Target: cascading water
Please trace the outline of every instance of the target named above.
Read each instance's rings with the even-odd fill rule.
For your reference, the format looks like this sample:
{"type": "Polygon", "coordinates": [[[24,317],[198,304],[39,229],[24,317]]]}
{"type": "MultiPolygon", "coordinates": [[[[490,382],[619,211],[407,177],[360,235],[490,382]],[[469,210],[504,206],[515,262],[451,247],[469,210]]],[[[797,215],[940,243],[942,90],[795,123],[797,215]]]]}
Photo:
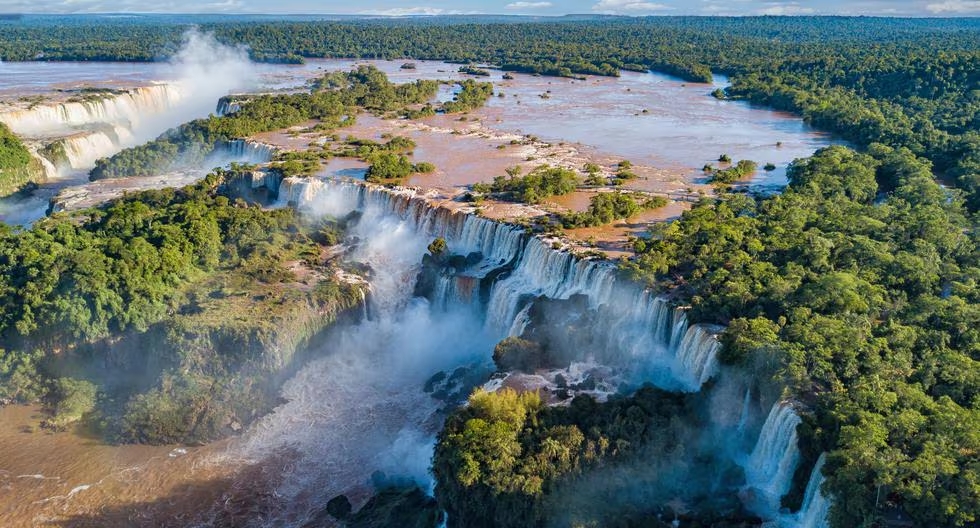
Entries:
{"type": "Polygon", "coordinates": [[[225,165],[233,161],[241,163],[260,164],[270,162],[276,152],[276,148],[266,144],[248,140],[240,139],[218,143],[206,161],[205,166],[209,167],[225,165]]]}
{"type": "Polygon", "coordinates": [[[823,492],[821,488],[824,481],[822,470],[825,462],[826,454],[821,454],[814,467],[804,494],[804,499],[800,511],[786,519],[781,520],[780,524],[781,528],[829,528],[828,518],[831,502],[823,492]]]}
{"type": "Polygon", "coordinates": [[[64,151],[67,168],[78,170],[92,167],[97,159],[109,156],[116,152],[122,143],[120,135],[128,136],[128,130],[125,135],[117,133],[112,137],[104,131],[95,131],[93,132],[84,132],[73,135],[59,141],[64,151]]]}
{"type": "Polygon", "coordinates": [[[751,415],[751,398],[752,394],[751,387],[746,388],[746,389],[738,422],[736,427],[736,431],[740,436],[744,434],[751,415]]]}
{"type": "Polygon", "coordinates": [[[761,515],[772,517],[780,510],[780,500],[791,488],[793,475],[799,462],[800,454],[797,439],[797,426],[802,422],[789,402],[778,402],[772,408],[764,424],[757,442],[744,467],[747,481],[747,491],[756,496],[748,501],[752,509],[761,515]]]}
{"type": "MultiPolygon", "coordinates": [[[[262,420],[242,439],[241,455],[253,461],[285,447],[299,451],[301,459],[278,493],[291,503],[310,490],[317,490],[295,519],[308,519],[314,506],[362,481],[374,469],[415,476],[416,481],[425,482],[433,437],[441,422],[434,399],[418,390],[428,376],[437,371],[453,372],[468,364],[487,366],[493,345],[507,335],[522,335],[533,323],[530,313],[536,298],[566,299],[581,294],[596,318],[593,357],[580,358],[636,370],[636,382],[648,381],[672,390],[699,391],[700,385],[718,373],[716,327],[688,324],[685,310],[673,308],[668,300],[617,276],[615,267],[604,262],[579,259],[570,253],[552,250],[548,243],[525,234],[523,229],[430,204],[431,197],[410,189],[387,189],[350,181],[288,178],[279,181],[277,206],[292,206],[311,214],[344,218],[357,211],[351,259],[371,266],[370,320],[348,330],[330,345],[328,354],[306,366],[283,390],[287,403],[262,420]],[[440,276],[432,306],[424,299],[411,296],[427,246],[435,236],[445,238],[450,254],[468,256],[465,269],[440,276]],[[481,289],[488,290],[480,300],[484,309],[471,309],[481,289]]],[[[746,493],[756,497],[745,504],[768,518],[776,518],[780,497],[788,491],[799,457],[795,432],[800,420],[789,403],[774,406],[745,465],[746,493]]],[[[801,517],[820,519],[818,495],[813,495],[801,517]]],[[[747,391],[738,427],[744,429],[750,421],[751,393],[747,391]]],[[[253,176],[251,185],[276,185],[276,181],[253,176]]]]}
{"type": "Polygon", "coordinates": [[[524,235],[522,229],[457,211],[429,205],[424,197],[411,190],[389,190],[353,182],[304,178],[286,178],[279,187],[278,206],[292,205],[317,214],[342,216],[355,209],[374,209],[405,219],[416,231],[429,237],[443,236],[452,253],[464,255],[475,252],[483,256],[481,262],[466,269],[464,277],[444,276],[437,288],[439,302],[469,305],[474,299],[475,281],[504,266],[513,267],[505,277],[492,283],[486,305],[486,330],[499,339],[510,334],[528,306],[528,300],[540,296],[555,299],[566,299],[574,295],[584,295],[606,323],[598,333],[605,346],[604,359],[630,360],[640,365],[643,379],[664,387],[695,391],[718,371],[716,354],[719,347],[714,328],[700,325],[689,326],[683,311],[672,308],[666,300],[628,281],[617,280],[615,267],[603,261],[581,259],[568,252],[554,251],[546,241],[524,235]]]}
{"type": "Polygon", "coordinates": [[[0,113],[0,121],[6,124],[15,134],[32,137],[56,135],[82,127],[95,124],[107,124],[122,125],[132,129],[149,116],[161,114],[177,105],[183,97],[181,90],[175,85],[167,84],[160,84],[151,86],[137,88],[120,93],[85,101],[60,103],[53,105],[40,104],[28,109],[0,113]]]}

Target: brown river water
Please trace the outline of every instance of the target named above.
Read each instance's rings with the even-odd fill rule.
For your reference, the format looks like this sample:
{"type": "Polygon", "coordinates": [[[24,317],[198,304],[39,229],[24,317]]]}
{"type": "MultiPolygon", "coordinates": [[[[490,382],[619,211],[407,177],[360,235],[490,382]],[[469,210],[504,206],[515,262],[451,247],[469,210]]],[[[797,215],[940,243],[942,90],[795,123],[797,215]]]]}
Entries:
{"type": "MultiPolygon", "coordinates": [[[[492,98],[486,108],[473,112],[466,121],[439,115],[419,122],[389,121],[363,115],[350,133],[366,138],[394,132],[416,140],[415,160],[435,163],[437,172],[413,177],[407,184],[453,191],[476,182],[489,181],[513,164],[529,168],[545,162],[579,168],[589,160],[610,171],[619,159],[631,159],[640,178],[626,187],[659,192],[703,189],[702,165],[725,153],[734,158],[776,163],[776,171],[754,175],[751,183],[771,188],[784,184],[786,164],[833,141],[793,116],[731,101],[719,101],[708,95],[715,86],[685,83],[661,74],[624,72],[621,78],[590,77],[584,81],[519,75],[507,82],[494,70],[490,79],[505,96],[492,98]],[[512,146],[526,135],[536,135],[540,140],[512,146]]],[[[273,416],[251,428],[243,437],[200,447],[174,446],[111,446],[81,432],[48,433],[38,427],[43,415],[35,406],[0,406],[0,527],[43,526],[151,526],[240,525],[243,518],[255,519],[278,501],[273,490],[281,490],[294,456],[288,451],[248,446],[280,444],[262,435],[263,427],[287,419],[273,416]]],[[[401,438],[398,429],[384,429],[387,413],[423,423],[431,410],[416,406],[370,407],[364,396],[349,388],[337,387],[310,401],[334,400],[335,408],[307,412],[296,428],[311,428],[327,444],[338,445],[382,429],[381,442],[396,443],[401,438]]],[[[165,72],[155,65],[44,63],[3,64],[0,68],[0,95],[39,94],[57,87],[119,83],[131,84],[160,79],[165,72]]],[[[303,455],[324,460],[325,473],[310,479],[311,504],[343,491],[358,493],[377,461],[369,456],[314,452],[303,455]]],[[[576,230],[569,234],[579,240],[599,239],[599,248],[617,254],[628,235],[641,232],[648,222],[675,217],[690,204],[678,202],[610,227],[576,230]]],[[[358,61],[312,61],[302,66],[257,66],[268,88],[295,87],[327,70],[348,69],[358,61]]],[[[418,61],[416,70],[400,70],[401,61],[373,61],[398,83],[416,78],[458,79],[457,65],[418,61]]],[[[323,175],[363,178],[363,162],[337,159],[326,164],[323,175]]],[[[556,208],[585,210],[592,191],[581,191],[551,201],[556,208]]],[[[380,378],[363,389],[398,394],[402,389],[380,378]]],[[[351,370],[351,377],[367,376],[352,362],[329,365],[330,372],[351,370]]],[[[283,145],[301,149],[307,139],[280,135],[283,145]]],[[[179,184],[185,181],[159,177],[149,187],[179,184]]],[[[99,182],[96,192],[112,196],[112,182],[99,182]]],[[[302,403],[303,397],[295,386],[285,399],[302,403]]],[[[118,188],[145,187],[123,180],[118,188]]],[[[277,143],[275,133],[261,139],[277,143]]]]}

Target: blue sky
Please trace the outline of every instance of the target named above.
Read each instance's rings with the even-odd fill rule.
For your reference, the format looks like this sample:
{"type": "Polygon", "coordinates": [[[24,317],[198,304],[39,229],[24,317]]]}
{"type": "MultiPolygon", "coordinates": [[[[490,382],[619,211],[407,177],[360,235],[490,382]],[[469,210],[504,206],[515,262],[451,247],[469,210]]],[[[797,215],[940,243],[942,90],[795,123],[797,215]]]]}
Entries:
{"type": "Polygon", "coordinates": [[[321,0],[160,0],[149,2],[142,0],[0,0],[0,12],[43,13],[155,12],[162,13],[256,13],[408,15],[467,14],[473,13],[494,14],[558,15],[573,13],[597,13],[642,16],[647,15],[800,15],[817,14],[917,16],[980,16],[980,0],[823,0],[819,1],[793,0],[413,0],[406,1],[376,0],[345,1],[321,0]]]}

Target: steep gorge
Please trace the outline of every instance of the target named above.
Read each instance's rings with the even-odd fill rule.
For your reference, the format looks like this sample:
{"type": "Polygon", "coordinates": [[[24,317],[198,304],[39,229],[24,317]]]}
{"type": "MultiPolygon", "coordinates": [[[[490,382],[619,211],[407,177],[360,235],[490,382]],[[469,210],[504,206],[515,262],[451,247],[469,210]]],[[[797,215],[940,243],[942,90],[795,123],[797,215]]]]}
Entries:
{"type": "MultiPolygon", "coordinates": [[[[563,350],[564,364],[552,372],[498,374],[486,386],[491,389],[535,376],[538,390],[560,401],[556,374],[583,382],[603,374],[606,391],[582,390],[601,399],[626,396],[645,383],[692,397],[700,416],[686,418],[704,429],[689,433],[696,446],[691,452],[712,453],[712,463],[700,469],[719,472],[737,466],[744,475],[724,484],[716,475],[712,490],[692,489],[688,501],[706,493],[729,497],[763,519],[785,526],[825,526],[828,501],[819,490],[821,464],[814,467],[801,511],[792,514],[781,508],[780,497],[790,490],[800,457],[795,428],[801,422],[792,403],[772,399],[750,380],[728,371],[718,362],[718,327],[688,323],[684,308],[620,276],[609,262],[578,258],[570,252],[553,249],[550,241],[527,235],[523,228],[481,218],[464,209],[442,205],[418,190],[384,188],[339,180],[251,177],[246,188],[265,187],[277,206],[292,206],[308,214],[354,219],[354,260],[371,268],[370,320],[351,330],[350,341],[334,347],[338,357],[346,357],[348,347],[373,350],[395,364],[411,360],[417,373],[412,376],[384,375],[398,395],[395,400],[359,392],[359,405],[380,408],[412,406],[409,420],[385,413],[396,422],[384,424],[403,447],[394,458],[390,447],[359,459],[366,465],[377,464],[390,474],[406,474],[423,486],[430,486],[426,468],[441,406],[420,385],[435,372],[426,385],[450,383],[441,393],[452,410],[453,401],[493,370],[488,359],[493,345],[507,336],[529,336],[565,316],[576,341],[572,350],[563,350]],[[422,266],[428,242],[437,237],[445,238],[450,258],[435,274],[422,266]],[[405,336],[424,335],[408,357],[401,357],[405,336]],[[542,319],[544,303],[577,305],[542,319]],[[465,346],[460,347],[458,334],[463,329],[471,329],[465,346]],[[589,327],[575,327],[586,320],[589,327]],[[359,344],[359,338],[374,344],[359,344]]],[[[301,406],[290,401],[264,420],[261,452],[269,453],[290,434],[286,424],[317,414],[309,393],[301,406]]],[[[340,424],[329,420],[316,426],[327,436],[304,436],[311,465],[317,459],[327,468],[346,465],[322,448],[332,436],[325,431],[340,424]]],[[[333,371],[322,366],[310,367],[342,385],[372,382],[346,378],[336,358],[333,371]]],[[[373,432],[365,426],[352,441],[373,445],[373,432]]],[[[322,479],[317,468],[304,466],[302,481],[322,479]]],[[[324,490],[326,494],[347,491],[335,483],[324,490]]],[[[466,525],[467,519],[454,519],[450,513],[450,526],[466,525]]],[[[312,377],[302,371],[292,383],[312,377]]],[[[304,507],[315,510],[315,500],[304,507]]],[[[321,392],[312,386],[303,391],[321,392]]]]}

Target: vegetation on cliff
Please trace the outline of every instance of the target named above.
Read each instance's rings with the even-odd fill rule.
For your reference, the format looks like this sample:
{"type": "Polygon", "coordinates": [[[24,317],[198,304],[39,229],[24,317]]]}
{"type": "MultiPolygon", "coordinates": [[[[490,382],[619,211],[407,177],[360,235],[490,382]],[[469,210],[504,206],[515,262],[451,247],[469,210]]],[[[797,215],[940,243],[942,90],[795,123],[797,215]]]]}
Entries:
{"type": "Polygon", "coordinates": [[[246,423],[270,407],[275,393],[274,375],[290,365],[294,355],[342,311],[361,302],[358,287],[336,280],[329,264],[322,262],[319,240],[340,228],[329,225],[307,225],[290,209],[266,211],[220,194],[221,182],[235,175],[219,172],[190,187],[137,193],[92,210],[40,220],[28,231],[0,228],[0,335],[4,344],[0,357],[0,397],[21,401],[48,398],[54,411],[53,425],[65,426],[86,414],[112,438],[150,442],[198,441],[210,439],[246,423]],[[88,395],[86,382],[99,390],[95,408],[87,408],[88,395]]]}
{"type": "Polygon", "coordinates": [[[45,175],[39,161],[35,159],[17,136],[13,134],[5,124],[0,123],[0,198],[13,194],[22,189],[28,184],[43,181],[45,175]]]}
{"type": "MultiPolygon", "coordinates": [[[[621,509],[629,501],[614,497],[584,499],[578,485],[599,471],[610,475],[640,462],[654,468],[666,460],[682,456],[687,431],[697,426],[692,417],[697,414],[689,404],[687,395],[644,387],[631,396],[614,398],[603,405],[586,396],[576,397],[569,406],[548,407],[535,392],[519,393],[510,389],[489,393],[479,390],[470,397],[468,405],[451,415],[439,436],[433,463],[433,471],[436,477],[436,496],[447,512],[449,527],[537,527],[559,520],[571,526],[659,526],[654,515],[647,515],[642,523],[629,524],[633,512],[621,509]]],[[[662,499],[679,490],[662,489],[658,493],[662,499]]]]}
{"type": "MultiPolygon", "coordinates": [[[[654,225],[649,240],[637,240],[638,258],[623,265],[635,276],[672,291],[691,306],[689,316],[695,321],[725,324],[723,362],[787,387],[814,410],[801,428],[804,448],[811,457],[827,450],[827,490],[835,497],[831,517],[835,526],[856,526],[877,518],[876,504],[898,504],[922,525],[950,527],[974,524],[980,514],[980,498],[975,485],[980,476],[977,454],[980,450],[980,400],[978,311],[980,271],[977,234],[957,193],[934,183],[929,163],[904,150],[874,144],[866,155],[843,147],[829,147],[790,166],[788,188],[781,195],[763,198],[734,194],[700,202],[677,222],[654,225]]],[[[797,478],[797,494],[805,484],[806,474],[797,478]]]]}
{"type": "Polygon", "coordinates": [[[491,193],[505,199],[531,204],[535,204],[550,197],[572,193],[580,183],[580,179],[576,172],[568,169],[545,165],[541,165],[522,176],[520,166],[508,168],[506,176],[496,176],[491,184],[478,183],[472,187],[475,192],[487,194],[491,193]]]}

